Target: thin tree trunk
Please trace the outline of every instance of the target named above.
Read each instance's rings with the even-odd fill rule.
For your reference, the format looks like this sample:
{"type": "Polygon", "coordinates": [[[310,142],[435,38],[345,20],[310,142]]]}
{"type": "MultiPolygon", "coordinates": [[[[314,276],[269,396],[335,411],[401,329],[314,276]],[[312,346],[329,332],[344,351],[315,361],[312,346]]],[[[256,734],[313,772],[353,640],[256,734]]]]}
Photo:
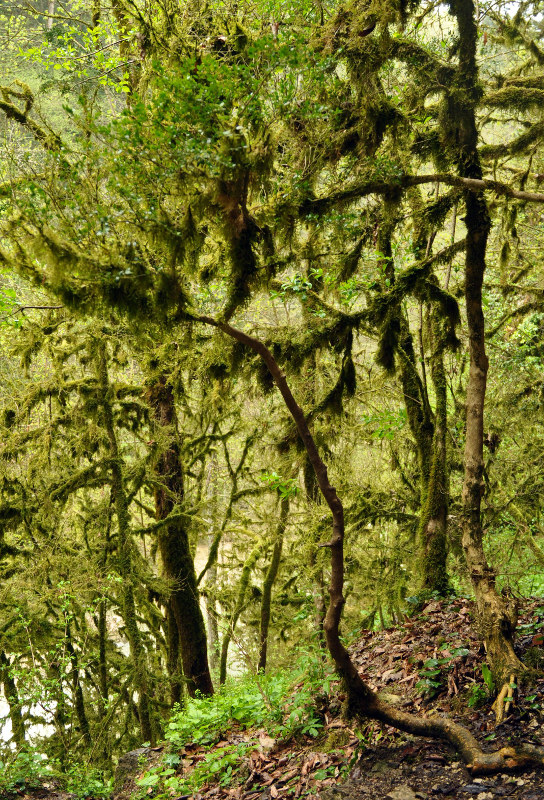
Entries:
{"type": "MultiPolygon", "coordinates": [[[[483,192],[466,190],[465,195],[466,218],[465,297],[469,342],[470,365],[467,393],[465,464],[463,499],[462,543],[475,595],[482,630],[485,640],[489,664],[497,680],[502,680],[512,672],[518,672],[522,666],[514,651],[515,614],[503,597],[497,592],[495,572],[488,563],[483,546],[483,534],[481,520],[481,499],[484,491],[483,472],[483,427],[488,361],[485,349],[485,327],[482,302],[482,291],[486,262],[487,241],[491,226],[487,205],[483,192]]],[[[476,61],[477,28],[474,18],[474,0],[452,0],[451,7],[458,24],[459,36],[459,56],[458,83],[449,97],[449,118],[456,144],[459,176],[465,178],[481,180],[482,172],[479,158],[475,108],[479,98],[478,71],[476,61]]]]}
{"type": "Polygon", "coordinates": [[[119,450],[114,424],[113,411],[109,400],[110,390],[107,367],[106,345],[101,341],[98,350],[98,380],[104,423],[111,456],[111,491],[118,524],[118,545],[117,549],[119,573],[122,579],[121,590],[121,600],[122,614],[130,647],[131,657],[133,665],[135,686],[138,693],[138,714],[142,740],[154,743],[155,735],[151,721],[146,656],[137,624],[133,582],[132,546],[128,506],[119,450]]]}
{"type": "Polygon", "coordinates": [[[48,5],[48,10],[47,15],[48,13],[47,24],[47,30],[51,30],[53,26],[56,2],[56,0],[49,0],[48,5]]]}
{"type": "Polygon", "coordinates": [[[278,573],[281,557],[284,536],[289,510],[289,501],[288,497],[284,497],[281,501],[280,517],[276,532],[271,560],[263,583],[263,587],[261,603],[260,626],[260,643],[258,669],[264,672],[266,669],[268,644],[268,637],[271,612],[271,605],[272,589],[278,573]]]}
{"type": "MultiPolygon", "coordinates": [[[[320,646],[325,649],[326,645],[323,626],[326,613],[325,586],[322,566],[318,563],[317,550],[317,542],[312,542],[312,546],[309,557],[309,564],[311,573],[313,580],[312,593],[315,611],[314,616],[314,626],[320,646]]],[[[303,472],[306,495],[308,502],[312,502],[317,503],[321,497],[314,470],[306,454],[303,472]]],[[[311,400],[315,402],[313,395],[311,400]]]]}
{"type": "Polygon", "coordinates": [[[229,646],[235,631],[236,625],[241,614],[244,608],[246,595],[252,570],[262,550],[262,545],[258,544],[252,551],[243,566],[238,588],[238,592],[236,602],[226,631],[225,632],[222,643],[220,661],[220,672],[219,679],[221,685],[225,682],[227,674],[227,662],[229,646]]]}
{"type": "MultiPolygon", "coordinates": [[[[445,450],[441,451],[441,443],[445,438],[445,416],[446,406],[439,407],[440,400],[437,396],[436,414],[441,413],[442,417],[438,422],[440,429],[436,431],[428,394],[427,377],[425,369],[422,328],[422,310],[420,316],[419,340],[422,365],[422,377],[418,372],[416,352],[408,318],[400,303],[389,313],[398,319],[398,336],[399,374],[409,426],[415,441],[418,456],[420,479],[420,522],[418,530],[419,560],[421,567],[421,588],[443,594],[448,590],[446,535],[447,516],[444,512],[443,488],[446,477],[445,450]]],[[[395,281],[395,273],[393,264],[391,238],[393,231],[394,205],[389,201],[388,222],[380,231],[379,248],[383,255],[384,271],[391,287],[395,281]]],[[[427,256],[432,243],[432,234],[427,240],[427,256]]],[[[437,367],[435,362],[433,382],[438,378],[437,367]]],[[[420,245],[426,238],[422,230],[420,245]]],[[[388,359],[392,365],[392,355],[388,359]]]]}
{"type": "MultiPolygon", "coordinates": [[[[217,603],[214,588],[217,583],[217,562],[215,558],[205,575],[205,588],[204,595],[206,615],[206,623],[208,654],[209,663],[212,674],[216,673],[219,667],[219,635],[217,603]]],[[[218,473],[216,452],[211,457],[209,468],[209,506],[208,521],[210,533],[205,538],[207,550],[209,556],[215,537],[214,532],[218,515],[218,488],[217,481],[218,473]]]]}
{"type": "Polygon", "coordinates": [[[12,736],[17,748],[22,749],[25,745],[25,728],[22,711],[22,707],[19,697],[16,684],[10,670],[11,665],[4,651],[0,651],[0,681],[3,685],[4,694],[9,708],[9,715],[12,727],[12,736]]]}
{"type": "Polygon", "coordinates": [[[92,27],[96,27],[100,23],[101,15],[101,5],[100,0],[93,0],[92,11],[92,27]]]}
{"type": "Polygon", "coordinates": [[[431,375],[435,396],[435,414],[431,461],[425,500],[422,512],[420,531],[422,558],[422,587],[445,594],[449,587],[446,564],[447,560],[447,523],[449,492],[446,439],[447,429],[447,387],[444,366],[444,347],[441,332],[441,321],[436,310],[432,310],[431,319],[431,339],[434,352],[431,356],[431,375]]]}
{"type": "MultiPolygon", "coordinates": [[[[194,696],[197,691],[204,695],[213,695],[213,686],[208,663],[206,631],[202,614],[193,557],[191,553],[186,525],[183,520],[177,519],[161,528],[158,534],[159,549],[166,575],[172,584],[169,600],[177,626],[183,672],[189,695],[194,696]]],[[[156,424],[165,429],[171,428],[172,435],[166,449],[160,456],[155,468],[161,482],[155,489],[155,504],[157,520],[164,520],[170,515],[176,504],[182,505],[184,497],[183,473],[178,446],[174,436],[175,408],[172,389],[165,375],[161,375],[147,388],[146,399],[154,413],[156,424]]]]}
{"type": "Polygon", "coordinates": [[[83,692],[80,679],[80,670],[76,651],[72,643],[71,630],[68,624],[66,626],[66,649],[70,656],[71,670],[70,676],[72,683],[72,698],[79,730],[84,740],[86,746],[90,748],[92,744],[89,722],[87,716],[83,692]]]}

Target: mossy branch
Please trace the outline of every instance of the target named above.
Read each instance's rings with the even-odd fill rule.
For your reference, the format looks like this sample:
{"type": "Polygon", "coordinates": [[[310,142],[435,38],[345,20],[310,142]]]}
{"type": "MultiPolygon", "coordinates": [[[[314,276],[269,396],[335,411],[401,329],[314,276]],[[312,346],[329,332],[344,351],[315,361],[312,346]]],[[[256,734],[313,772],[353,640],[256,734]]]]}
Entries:
{"type": "Polygon", "coordinates": [[[357,184],[322,198],[307,198],[299,208],[300,216],[311,214],[324,214],[339,205],[357,201],[371,195],[389,195],[403,191],[410,187],[433,183],[440,183],[475,192],[486,191],[493,191],[498,195],[523,200],[527,202],[544,203],[544,193],[530,192],[517,190],[508,184],[498,181],[487,179],[478,179],[452,175],[448,173],[437,173],[425,175],[408,175],[400,176],[393,181],[369,181],[357,184]]]}
{"type": "Polygon", "coordinates": [[[52,130],[41,126],[29,116],[31,110],[34,102],[34,97],[32,92],[28,86],[20,81],[15,82],[20,86],[21,91],[14,90],[13,88],[5,86],[0,86],[0,108],[5,114],[7,118],[13,120],[28,130],[43,145],[46,150],[55,151],[60,151],[63,147],[63,143],[61,137],[52,130]],[[18,107],[12,100],[24,100],[24,108],[18,107]]]}

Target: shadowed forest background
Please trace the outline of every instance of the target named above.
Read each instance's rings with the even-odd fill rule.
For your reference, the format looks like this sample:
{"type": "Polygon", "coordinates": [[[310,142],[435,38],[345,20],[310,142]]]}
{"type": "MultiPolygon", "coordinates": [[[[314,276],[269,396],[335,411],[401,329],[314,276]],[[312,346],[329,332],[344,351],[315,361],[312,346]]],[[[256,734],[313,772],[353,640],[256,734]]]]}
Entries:
{"type": "MultiPolygon", "coordinates": [[[[544,531],[541,514],[544,485],[544,192],[544,8],[540,2],[323,2],[137,0],[0,2],[0,670],[4,791],[15,791],[22,775],[51,771],[70,777],[76,796],[108,796],[109,776],[119,756],[144,743],[216,743],[231,724],[266,728],[272,737],[320,737],[326,715],[319,705],[340,693],[346,718],[447,741],[476,775],[544,763],[543,741],[535,735],[491,752],[452,716],[403,710],[373,686],[347,646],[358,638],[404,625],[423,609],[469,608],[477,657],[452,690],[447,672],[470,652],[437,639],[433,658],[410,662],[420,694],[429,700],[448,688],[469,708],[491,707],[500,726],[525,685],[538,720],[542,638],[538,635],[544,596],[544,531]],[[531,599],[534,617],[524,623],[532,651],[519,647],[518,617],[531,599]]],[[[141,778],[140,789],[165,798],[187,789],[171,751],[170,762],[141,778]]],[[[217,771],[231,779],[248,752],[231,743],[217,771]]]]}

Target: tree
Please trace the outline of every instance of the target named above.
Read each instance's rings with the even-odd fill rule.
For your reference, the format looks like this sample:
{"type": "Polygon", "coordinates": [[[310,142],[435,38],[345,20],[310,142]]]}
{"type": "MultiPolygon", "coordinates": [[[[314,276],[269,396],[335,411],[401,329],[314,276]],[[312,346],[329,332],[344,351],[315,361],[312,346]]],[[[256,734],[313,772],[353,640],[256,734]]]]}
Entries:
{"type": "MultiPolygon", "coordinates": [[[[443,45],[406,33],[407,21],[418,21],[416,6],[386,7],[370,26],[368,4],[356,2],[340,8],[326,25],[313,6],[287,6],[281,33],[265,30],[249,7],[225,23],[213,8],[177,20],[174,6],[162,5],[153,18],[129,4],[113,3],[109,17],[124,45],[104,31],[105,46],[115,53],[105,84],[127,96],[126,106],[118,101],[114,121],[105,121],[101,107],[81,98],[82,113],[68,109],[69,126],[62,137],[34,116],[32,89],[5,87],[0,108],[34,140],[45,179],[22,167],[9,197],[15,215],[3,225],[0,255],[5,265],[51,292],[81,316],[115,308],[138,338],[151,324],[180,333],[206,363],[206,377],[251,375],[269,390],[274,379],[292,419],[280,445],[284,453],[294,446],[293,422],[333,520],[330,602],[324,625],[327,644],[356,711],[424,735],[439,735],[453,742],[476,769],[505,769],[510,752],[485,758],[468,734],[448,720],[418,720],[386,707],[360,679],[338,635],[343,599],[344,510],[310,429],[319,415],[339,415],[357,390],[357,341],[364,334],[377,337],[376,360],[399,377],[408,422],[418,449],[420,559],[426,589],[446,590],[446,529],[449,494],[445,358],[458,345],[461,316],[450,280],[453,259],[464,253],[466,327],[470,359],[467,399],[463,505],[463,546],[494,674],[502,680],[522,668],[513,649],[514,621],[511,605],[500,593],[484,552],[482,522],[484,407],[487,370],[482,290],[492,218],[485,192],[492,190],[506,202],[543,202],[544,196],[485,175],[479,145],[480,114],[489,109],[510,107],[513,92],[481,91],[477,60],[478,28],[473,0],[452,0],[446,20],[452,32],[449,61],[442,56],[443,45]],[[323,379],[305,414],[291,389],[318,358],[323,379]],[[433,250],[446,221],[457,220],[458,204],[465,205],[464,235],[433,250]],[[202,322],[229,335],[230,348],[200,334],[202,322]],[[417,313],[421,332],[418,356],[413,331],[417,313]],[[432,196],[423,201],[420,187],[432,186],[432,196]],[[265,294],[270,285],[276,294],[272,304],[265,294]],[[294,325],[290,313],[303,308],[294,325]],[[406,100],[399,99],[400,76],[406,100]]],[[[164,370],[150,384],[148,403],[166,441],[155,463],[155,529],[170,582],[179,642],[183,637],[181,590],[188,592],[197,654],[184,669],[193,690],[201,677],[206,692],[212,688],[203,658],[205,643],[187,532],[176,516],[174,501],[183,499],[185,473],[170,427],[176,415],[164,370]]],[[[149,731],[144,658],[135,621],[131,567],[130,468],[122,458],[111,407],[107,355],[102,347],[98,377],[103,391],[98,402],[106,432],[109,482],[118,531],[123,613],[130,635],[142,733],[149,731]]],[[[223,645],[222,678],[231,634],[242,615],[252,570],[260,557],[257,546],[241,560],[242,570],[223,645]]],[[[541,90],[525,85],[521,105],[527,109],[541,90]]],[[[203,575],[214,561],[223,527],[214,536],[203,575]]],[[[171,627],[170,662],[175,697],[176,643],[171,627]]],[[[238,475],[230,468],[233,489],[225,517],[228,521],[238,475]]],[[[53,64],[60,56],[54,49],[39,56],[53,64]]],[[[331,450],[332,422],[322,438],[331,450]]],[[[527,750],[521,754],[538,760],[541,754],[527,750]]],[[[441,17],[444,9],[424,9],[441,17]]]]}

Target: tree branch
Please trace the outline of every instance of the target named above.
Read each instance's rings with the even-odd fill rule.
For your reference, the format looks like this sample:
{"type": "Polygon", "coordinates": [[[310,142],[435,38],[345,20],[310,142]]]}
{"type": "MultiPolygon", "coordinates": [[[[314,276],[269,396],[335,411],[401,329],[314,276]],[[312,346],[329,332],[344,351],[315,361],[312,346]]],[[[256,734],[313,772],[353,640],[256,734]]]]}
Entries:
{"type": "Polygon", "coordinates": [[[332,194],[327,197],[306,199],[299,208],[299,212],[303,215],[314,213],[323,213],[338,204],[352,202],[370,195],[384,195],[402,191],[411,187],[432,183],[440,183],[475,192],[484,191],[494,191],[496,194],[535,203],[544,203],[544,193],[516,190],[508,184],[495,180],[470,178],[452,175],[447,173],[436,173],[425,175],[405,175],[388,181],[369,181],[332,194]]]}

